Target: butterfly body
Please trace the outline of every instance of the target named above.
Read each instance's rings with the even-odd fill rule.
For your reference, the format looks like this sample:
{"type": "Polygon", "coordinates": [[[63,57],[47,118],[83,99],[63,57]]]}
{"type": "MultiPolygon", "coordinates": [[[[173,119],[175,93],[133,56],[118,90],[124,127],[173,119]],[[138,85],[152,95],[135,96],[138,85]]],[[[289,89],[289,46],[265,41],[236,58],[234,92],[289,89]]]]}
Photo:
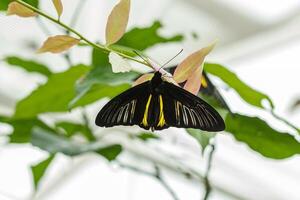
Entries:
{"type": "Polygon", "coordinates": [[[224,121],[215,109],[198,97],[173,84],[163,80],[160,72],[156,72],[151,80],[143,83],[127,90],[114,98],[101,109],[96,118],[96,125],[103,127],[111,127],[117,125],[137,125],[144,129],[159,130],[165,129],[171,126],[175,127],[190,128],[196,128],[208,131],[220,131],[225,129],[224,121]]]}

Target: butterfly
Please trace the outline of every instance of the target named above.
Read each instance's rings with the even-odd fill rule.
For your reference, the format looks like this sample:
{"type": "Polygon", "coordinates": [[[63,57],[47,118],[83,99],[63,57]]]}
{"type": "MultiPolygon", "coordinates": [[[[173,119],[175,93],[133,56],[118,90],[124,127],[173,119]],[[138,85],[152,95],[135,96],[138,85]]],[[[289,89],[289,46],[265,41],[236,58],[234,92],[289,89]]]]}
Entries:
{"type": "Polygon", "coordinates": [[[200,129],[206,131],[221,131],[225,129],[225,124],[223,119],[215,109],[199,97],[173,84],[163,80],[162,75],[159,71],[156,71],[152,79],[148,81],[135,86],[122,93],[115,97],[104,106],[97,115],[95,122],[99,127],[110,127],[118,125],[131,126],[136,125],[147,130],[151,129],[152,131],[165,129],[171,127],[200,129]]]}

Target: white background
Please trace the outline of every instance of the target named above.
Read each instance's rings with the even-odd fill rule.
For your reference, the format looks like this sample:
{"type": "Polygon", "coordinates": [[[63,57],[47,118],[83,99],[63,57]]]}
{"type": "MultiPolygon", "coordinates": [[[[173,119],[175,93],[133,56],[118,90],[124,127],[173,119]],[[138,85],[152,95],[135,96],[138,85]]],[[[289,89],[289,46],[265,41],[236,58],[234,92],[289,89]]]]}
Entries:
{"type": "MultiPolygon", "coordinates": [[[[197,0],[132,0],[132,6],[129,27],[150,25],[155,19],[161,20],[165,26],[161,33],[167,36],[177,33],[185,33],[187,40],[182,44],[173,44],[155,47],[146,52],[162,64],[184,47],[184,53],[172,63],[177,63],[190,53],[217,39],[219,43],[207,60],[222,63],[238,74],[240,78],[253,87],[269,95],[275,104],[277,113],[299,126],[300,115],[299,110],[289,111],[289,107],[296,98],[300,98],[299,83],[300,61],[299,57],[300,47],[300,2],[295,0],[283,1],[259,0],[252,1],[230,0],[203,1],[197,0]],[[191,32],[197,32],[199,40],[192,39],[191,32]]],[[[32,197],[33,190],[29,166],[38,162],[48,154],[29,145],[0,146],[0,148],[0,200],[29,199],[47,199],[51,200],[70,199],[105,199],[112,200],[127,199],[131,200],[146,199],[154,199],[171,200],[170,195],[155,179],[120,168],[114,164],[109,164],[103,159],[93,154],[84,155],[73,159],[60,155],[56,157],[36,196],[32,197]]],[[[299,189],[300,181],[300,156],[295,156],[282,160],[266,159],[242,143],[237,142],[230,134],[222,133],[217,136],[216,142],[217,146],[211,173],[211,181],[214,187],[211,199],[230,199],[281,200],[285,199],[294,200],[300,199],[299,189]]],[[[27,58],[33,58],[50,65],[53,71],[64,71],[67,67],[65,61],[58,55],[35,55],[33,49],[28,47],[28,43],[41,44],[47,37],[41,30],[35,20],[15,17],[7,17],[0,14],[0,56],[11,55],[21,55],[27,58]]],[[[127,145],[142,152],[145,151],[154,157],[161,157],[156,152],[167,152],[202,174],[206,161],[201,157],[198,144],[180,129],[170,129],[159,133],[164,140],[160,143],[153,141],[144,146],[134,143],[127,145]]],[[[13,112],[14,102],[27,94],[40,83],[46,81],[38,75],[29,75],[20,69],[11,68],[1,61],[0,66],[0,113],[9,114],[13,112]]],[[[87,0],[75,29],[93,41],[103,41],[105,22],[110,11],[117,1],[97,0],[87,0]]],[[[233,111],[263,118],[273,126],[283,131],[292,131],[266,113],[248,106],[233,91],[227,90],[223,84],[215,80],[233,111]]],[[[199,199],[203,194],[202,183],[189,180],[169,170],[164,170],[163,174],[166,180],[182,199],[199,199]]],[[[151,164],[127,150],[120,159],[151,171],[151,164]]],[[[74,63],[89,63],[89,51],[76,48],[70,50],[74,63]]],[[[62,20],[68,23],[78,1],[72,0],[63,0],[65,9],[62,20]]],[[[42,1],[42,9],[56,16],[50,0],[42,1]]],[[[88,109],[92,120],[99,109],[99,102],[88,109]]],[[[61,33],[58,28],[43,20],[53,34],[61,33]]],[[[10,132],[10,127],[0,125],[0,135],[10,132]]],[[[5,137],[0,137],[1,144],[5,144],[5,137]]],[[[76,118],[76,111],[70,115],[76,118]]],[[[119,139],[123,137],[111,136],[119,139]]]]}

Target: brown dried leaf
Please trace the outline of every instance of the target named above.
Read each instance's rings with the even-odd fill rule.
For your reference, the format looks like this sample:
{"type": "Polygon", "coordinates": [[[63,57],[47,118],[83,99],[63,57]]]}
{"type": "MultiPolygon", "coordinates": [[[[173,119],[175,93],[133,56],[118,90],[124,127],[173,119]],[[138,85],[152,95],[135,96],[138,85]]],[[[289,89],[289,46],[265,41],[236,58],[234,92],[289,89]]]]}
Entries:
{"type": "Polygon", "coordinates": [[[61,1],[62,0],[52,0],[53,4],[54,5],[57,12],[59,19],[62,14],[63,10],[63,5],[61,1]]]}
{"type": "Polygon", "coordinates": [[[198,67],[201,67],[202,69],[202,64],[205,58],[215,46],[215,43],[201,49],[200,50],[193,53],[186,58],[179,64],[175,70],[173,77],[177,83],[181,83],[187,80],[194,72],[198,67]]]}
{"type": "Polygon", "coordinates": [[[187,81],[184,86],[184,89],[190,92],[195,95],[197,95],[200,89],[201,85],[202,69],[202,67],[198,67],[194,72],[187,80],[187,81]]]}
{"type": "Polygon", "coordinates": [[[67,35],[56,35],[58,36],[49,37],[44,43],[40,49],[38,49],[37,53],[51,52],[52,53],[59,53],[69,49],[80,42],[80,40],[67,35]]]}
{"type": "Polygon", "coordinates": [[[106,44],[109,45],[114,43],[118,41],[123,35],[125,33],[128,22],[130,9],[130,0],[121,0],[113,9],[110,14],[107,21],[106,30],[106,44]]]}
{"type": "Polygon", "coordinates": [[[12,2],[10,3],[9,3],[7,11],[7,15],[16,15],[22,17],[32,17],[37,16],[37,13],[36,13],[28,8],[22,5],[17,2],[12,2]]]}
{"type": "Polygon", "coordinates": [[[147,73],[149,74],[145,74],[141,76],[134,82],[132,86],[135,86],[145,82],[149,80],[151,80],[154,75],[154,73],[147,73]]]}

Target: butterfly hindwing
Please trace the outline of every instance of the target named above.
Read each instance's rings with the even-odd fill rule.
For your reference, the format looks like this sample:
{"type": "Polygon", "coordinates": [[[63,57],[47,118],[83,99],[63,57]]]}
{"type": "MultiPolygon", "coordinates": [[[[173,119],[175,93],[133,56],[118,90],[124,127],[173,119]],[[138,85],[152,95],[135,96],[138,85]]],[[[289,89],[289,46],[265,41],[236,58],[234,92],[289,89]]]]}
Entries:
{"type": "Polygon", "coordinates": [[[160,85],[159,89],[162,94],[164,105],[164,112],[166,124],[170,126],[188,128],[195,128],[207,131],[219,131],[224,130],[225,126],[224,121],[214,108],[200,98],[188,92],[183,89],[165,81],[160,85]]]}
{"type": "Polygon", "coordinates": [[[139,125],[142,121],[144,115],[144,111],[147,102],[147,98],[150,94],[149,85],[149,81],[129,89],[126,91],[115,97],[110,101],[101,109],[96,118],[96,125],[103,127],[111,127],[117,125],[135,125],[133,124],[139,125]]]}

